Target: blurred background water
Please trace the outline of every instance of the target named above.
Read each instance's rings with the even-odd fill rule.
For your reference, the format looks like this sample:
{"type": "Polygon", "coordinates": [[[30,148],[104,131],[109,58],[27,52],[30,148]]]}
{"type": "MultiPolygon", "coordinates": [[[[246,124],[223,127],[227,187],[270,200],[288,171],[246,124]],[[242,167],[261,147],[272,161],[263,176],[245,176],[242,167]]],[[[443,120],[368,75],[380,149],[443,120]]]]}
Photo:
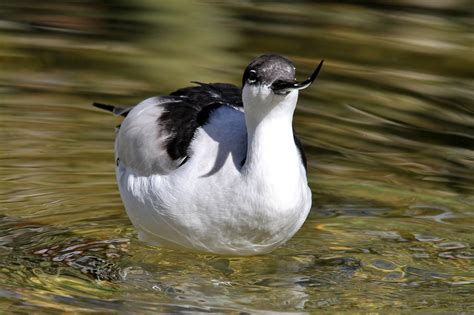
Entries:
{"type": "Polygon", "coordinates": [[[407,0],[383,1],[256,1],[192,1],[10,0],[0,2],[0,309],[13,312],[97,311],[101,312],[326,311],[368,312],[395,311],[461,312],[474,310],[474,75],[473,2],[466,0],[432,1],[407,0]],[[268,256],[244,258],[189,254],[150,247],[138,241],[121,203],[115,183],[113,149],[114,127],[120,121],[90,106],[93,101],[132,105],[149,96],[165,94],[194,81],[240,83],[242,71],[252,58],[267,51],[285,55],[296,63],[298,78],[304,79],[322,58],[326,63],[315,85],[301,94],[294,123],[307,151],[309,177],[314,199],[312,212],[302,230],[287,244],[268,256]]]}

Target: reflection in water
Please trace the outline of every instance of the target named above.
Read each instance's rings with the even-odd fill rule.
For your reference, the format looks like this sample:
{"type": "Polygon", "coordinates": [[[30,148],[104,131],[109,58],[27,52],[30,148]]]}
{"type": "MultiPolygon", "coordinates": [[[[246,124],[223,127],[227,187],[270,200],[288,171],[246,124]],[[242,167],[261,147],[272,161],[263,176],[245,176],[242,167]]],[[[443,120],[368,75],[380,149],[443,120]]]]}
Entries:
{"type": "Polygon", "coordinates": [[[0,4],[0,163],[0,308],[12,311],[91,311],[151,312],[264,310],[271,311],[377,311],[389,307],[407,310],[465,311],[472,309],[474,241],[474,153],[474,115],[471,48],[472,18],[468,0],[442,2],[400,1],[385,2],[363,1],[322,2],[266,1],[224,1],[113,2],[98,0],[37,2],[22,0],[0,4]],[[254,56],[266,52],[278,52],[297,62],[298,78],[305,78],[319,59],[325,59],[325,68],[313,89],[302,92],[295,119],[295,128],[304,142],[308,157],[314,208],[304,227],[291,242],[268,256],[243,258],[188,254],[149,247],[138,241],[121,205],[113,173],[113,126],[119,122],[91,108],[92,100],[128,105],[153,95],[167,93],[192,81],[239,83],[242,69],[254,56]]]}

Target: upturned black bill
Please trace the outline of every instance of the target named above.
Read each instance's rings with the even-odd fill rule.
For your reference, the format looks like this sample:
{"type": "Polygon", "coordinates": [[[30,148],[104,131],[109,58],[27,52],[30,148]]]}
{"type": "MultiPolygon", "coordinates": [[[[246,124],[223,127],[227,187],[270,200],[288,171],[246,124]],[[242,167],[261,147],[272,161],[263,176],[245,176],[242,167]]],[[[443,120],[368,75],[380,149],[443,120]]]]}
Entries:
{"type": "Polygon", "coordinates": [[[297,89],[299,90],[304,89],[310,86],[315,80],[318,75],[323,64],[324,60],[322,60],[318,66],[312,74],[307,80],[300,82],[290,81],[278,80],[274,82],[271,86],[272,90],[277,94],[287,94],[292,90],[297,89]]]}

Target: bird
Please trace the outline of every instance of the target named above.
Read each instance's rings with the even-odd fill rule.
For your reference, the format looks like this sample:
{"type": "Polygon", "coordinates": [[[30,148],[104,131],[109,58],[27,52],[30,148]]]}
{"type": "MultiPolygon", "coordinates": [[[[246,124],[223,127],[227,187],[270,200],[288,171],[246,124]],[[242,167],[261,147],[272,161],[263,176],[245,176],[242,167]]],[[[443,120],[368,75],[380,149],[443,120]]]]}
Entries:
{"type": "Polygon", "coordinates": [[[307,179],[307,162],[301,143],[294,133],[293,118],[299,91],[311,85],[318,75],[323,64],[323,59],[306,81],[296,81],[294,64],[285,57],[275,54],[267,54],[256,57],[244,70],[241,87],[226,83],[205,83],[190,81],[196,85],[181,88],[165,96],[150,97],[132,107],[123,107],[95,102],[94,106],[125,117],[116,131],[115,148],[116,178],[123,204],[140,240],[148,244],[171,249],[231,256],[249,256],[269,253],[288,241],[301,227],[309,214],[312,202],[312,194],[307,179]]]}

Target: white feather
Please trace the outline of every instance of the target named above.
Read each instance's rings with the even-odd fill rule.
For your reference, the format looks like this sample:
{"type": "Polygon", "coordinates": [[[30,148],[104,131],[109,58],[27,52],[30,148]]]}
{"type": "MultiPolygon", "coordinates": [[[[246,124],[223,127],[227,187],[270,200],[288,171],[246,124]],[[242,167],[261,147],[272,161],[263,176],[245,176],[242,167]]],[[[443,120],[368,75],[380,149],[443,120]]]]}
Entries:
{"type": "Polygon", "coordinates": [[[177,162],[170,159],[156,141],[163,141],[164,133],[156,124],[161,109],[157,100],[143,102],[134,108],[124,121],[116,140],[116,151],[120,161],[116,171],[120,192],[130,219],[138,231],[141,239],[152,244],[173,248],[232,255],[251,255],[267,253],[291,238],[302,225],[311,208],[311,192],[307,184],[306,173],[294,141],[291,123],[298,95],[296,90],[285,96],[274,95],[266,86],[254,87],[245,86],[243,92],[245,112],[226,106],[220,107],[211,113],[208,123],[197,129],[189,150],[190,158],[185,164],[177,168],[177,162]]]}

